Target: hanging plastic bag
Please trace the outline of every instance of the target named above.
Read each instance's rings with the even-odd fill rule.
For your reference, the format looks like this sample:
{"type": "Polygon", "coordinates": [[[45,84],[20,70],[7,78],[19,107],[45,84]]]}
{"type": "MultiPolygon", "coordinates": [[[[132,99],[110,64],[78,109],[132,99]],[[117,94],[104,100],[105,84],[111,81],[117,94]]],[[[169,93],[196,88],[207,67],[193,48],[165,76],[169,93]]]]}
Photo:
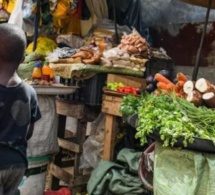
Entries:
{"type": "Polygon", "coordinates": [[[12,12],[9,18],[8,23],[17,25],[18,26],[21,28],[23,27],[23,14],[22,10],[23,0],[16,0],[15,7],[12,12]]]}
{"type": "Polygon", "coordinates": [[[83,145],[83,152],[81,158],[80,169],[89,168],[93,168],[97,167],[97,166],[100,161],[102,157],[104,134],[105,117],[105,113],[101,113],[96,120],[92,123],[91,130],[92,133],[91,134],[86,140],[83,145]]]}
{"type": "Polygon", "coordinates": [[[23,14],[23,18],[29,19],[29,18],[33,19],[36,12],[37,6],[37,5],[36,1],[32,0],[25,0],[23,1],[22,10],[23,14]]]}

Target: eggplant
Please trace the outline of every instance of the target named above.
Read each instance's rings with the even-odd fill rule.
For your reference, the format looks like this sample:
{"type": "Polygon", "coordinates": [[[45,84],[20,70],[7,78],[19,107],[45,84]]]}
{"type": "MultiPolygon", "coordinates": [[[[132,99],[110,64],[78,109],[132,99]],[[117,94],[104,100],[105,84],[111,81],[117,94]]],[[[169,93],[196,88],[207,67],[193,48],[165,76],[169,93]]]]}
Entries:
{"type": "Polygon", "coordinates": [[[175,79],[174,77],[173,82],[175,85],[178,81],[178,79],[176,78],[175,79]]]}
{"type": "Polygon", "coordinates": [[[148,75],[146,78],[146,83],[147,85],[151,83],[154,84],[155,83],[154,76],[152,75],[148,75]]]}
{"type": "Polygon", "coordinates": [[[146,91],[150,93],[154,91],[156,88],[156,84],[154,83],[149,83],[146,88],[146,91]]]}
{"type": "Polygon", "coordinates": [[[172,71],[168,70],[162,69],[164,70],[160,70],[159,73],[163,75],[165,77],[169,79],[172,77],[171,72],[172,71]]]}

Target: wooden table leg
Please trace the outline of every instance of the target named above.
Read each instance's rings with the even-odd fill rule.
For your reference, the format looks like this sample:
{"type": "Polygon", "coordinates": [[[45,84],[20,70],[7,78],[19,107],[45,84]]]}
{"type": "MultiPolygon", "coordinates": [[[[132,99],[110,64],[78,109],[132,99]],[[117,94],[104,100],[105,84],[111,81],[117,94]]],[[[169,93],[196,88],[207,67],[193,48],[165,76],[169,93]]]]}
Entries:
{"type": "MultiPolygon", "coordinates": [[[[64,137],[65,132],[66,120],[66,116],[60,115],[59,116],[58,132],[58,137],[63,139],[64,137]]],[[[55,156],[54,160],[54,164],[55,164],[60,167],[62,167],[62,150],[60,147],[60,150],[56,156],[55,156]]],[[[60,182],[59,178],[57,178],[53,176],[52,179],[51,189],[54,190],[58,190],[59,188],[59,180],[60,182]]]]}
{"type": "Polygon", "coordinates": [[[105,135],[104,142],[103,159],[106,160],[111,160],[113,159],[114,145],[115,140],[116,136],[116,133],[114,128],[115,126],[115,117],[114,115],[106,114],[105,125],[105,135]]]}

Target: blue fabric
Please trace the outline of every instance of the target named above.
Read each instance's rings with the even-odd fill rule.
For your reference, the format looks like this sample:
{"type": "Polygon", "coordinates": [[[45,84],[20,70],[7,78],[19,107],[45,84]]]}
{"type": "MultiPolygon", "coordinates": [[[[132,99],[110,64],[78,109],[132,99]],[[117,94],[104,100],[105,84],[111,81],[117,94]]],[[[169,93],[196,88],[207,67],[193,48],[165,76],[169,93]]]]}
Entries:
{"type": "Polygon", "coordinates": [[[13,149],[8,147],[9,146],[1,145],[0,143],[0,159],[3,159],[1,160],[0,161],[0,170],[14,168],[27,168],[27,164],[28,164],[26,159],[24,155],[16,150],[13,149]]]}
{"type": "MultiPolygon", "coordinates": [[[[0,85],[0,144],[4,145],[10,148],[14,149],[14,151],[10,151],[11,154],[15,152],[20,156],[26,158],[26,154],[27,142],[26,137],[28,130],[29,123],[33,123],[40,119],[41,117],[40,111],[38,106],[36,93],[34,89],[29,85],[24,82],[22,82],[16,86],[12,87],[6,87],[0,85]]],[[[0,159],[4,162],[4,152],[1,152],[0,159]]],[[[12,160],[11,158],[7,160],[12,160]]]]}

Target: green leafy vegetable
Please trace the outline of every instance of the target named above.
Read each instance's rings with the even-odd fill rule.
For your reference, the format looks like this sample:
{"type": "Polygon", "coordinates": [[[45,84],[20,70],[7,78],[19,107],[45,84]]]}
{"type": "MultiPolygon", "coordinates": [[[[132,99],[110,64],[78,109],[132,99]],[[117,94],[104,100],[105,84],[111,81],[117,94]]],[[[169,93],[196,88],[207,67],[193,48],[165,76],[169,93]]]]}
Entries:
{"type": "Polygon", "coordinates": [[[120,108],[121,113],[127,115],[138,113],[138,123],[136,137],[138,140],[139,138],[142,145],[147,142],[147,138],[149,134],[155,131],[159,132],[160,136],[163,141],[164,146],[173,146],[177,142],[179,138],[183,138],[183,143],[186,148],[188,143],[192,143],[194,141],[194,137],[197,137],[205,139],[209,139],[215,142],[215,110],[204,107],[197,107],[191,103],[183,99],[177,97],[173,95],[169,96],[163,94],[158,96],[151,94],[145,94],[140,98],[131,95],[124,97],[123,102],[120,108]]]}
{"type": "Polygon", "coordinates": [[[123,101],[120,107],[120,112],[124,115],[131,115],[137,113],[139,107],[141,102],[140,103],[139,98],[133,95],[128,95],[123,97],[123,101]]]}

